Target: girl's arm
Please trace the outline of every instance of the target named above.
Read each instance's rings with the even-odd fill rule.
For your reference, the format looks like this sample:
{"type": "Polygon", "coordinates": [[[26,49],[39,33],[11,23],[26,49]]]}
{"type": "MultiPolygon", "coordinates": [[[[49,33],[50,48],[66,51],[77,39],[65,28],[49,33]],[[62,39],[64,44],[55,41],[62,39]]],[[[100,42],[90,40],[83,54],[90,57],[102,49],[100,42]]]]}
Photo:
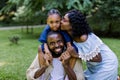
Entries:
{"type": "Polygon", "coordinates": [[[50,58],[50,63],[52,60],[52,55],[48,47],[47,43],[44,43],[44,48],[45,54],[48,54],[50,58]]]}
{"type": "Polygon", "coordinates": [[[45,53],[51,54],[49,49],[47,43],[44,43],[44,49],[45,53]]]}
{"type": "Polygon", "coordinates": [[[101,54],[99,52],[98,55],[97,55],[90,60],[92,62],[101,62],[102,60],[101,54]]]}
{"type": "MultiPolygon", "coordinates": [[[[78,53],[77,53],[73,47],[69,47],[68,49],[67,47],[67,51],[70,53],[71,57],[78,58],[80,58],[78,53]]],[[[101,62],[102,60],[101,54],[99,52],[98,55],[97,55],[90,60],[92,62],[101,62]]]]}
{"type": "Polygon", "coordinates": [[[45,63],[44,54],[42,51],[41,47],[39,45],[38,49],[38,53],[39,65],[40,66],[42,67],[44,64],[45,63]]]}
{"type": "Polygon", "coordinates": [[[71,43],[72,42],[68,42],[66,43],[67,47],[67,48],[72,46],[71,43]]]}

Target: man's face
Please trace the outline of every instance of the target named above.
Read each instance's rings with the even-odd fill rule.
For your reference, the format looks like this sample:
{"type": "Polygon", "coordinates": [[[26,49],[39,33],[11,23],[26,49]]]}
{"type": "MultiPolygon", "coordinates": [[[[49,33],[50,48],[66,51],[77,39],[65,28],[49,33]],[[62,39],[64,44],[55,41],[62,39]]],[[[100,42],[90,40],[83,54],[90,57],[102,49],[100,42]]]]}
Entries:
{"type": "Polygon", "coordinates": [[[61,21],[61,30],[63,30],[70,31],[72,28],[69,21],[68,14],[66,14],[61,21]]]}
{"type": "Polygon", "coordinates": [[[64,42],[62,36],[59,34],[51,34],[53,35],[49,35],[47,39],[47,43],[50,50],[56,54],[61,54],[63,52],[64,48],[64,42]]]}

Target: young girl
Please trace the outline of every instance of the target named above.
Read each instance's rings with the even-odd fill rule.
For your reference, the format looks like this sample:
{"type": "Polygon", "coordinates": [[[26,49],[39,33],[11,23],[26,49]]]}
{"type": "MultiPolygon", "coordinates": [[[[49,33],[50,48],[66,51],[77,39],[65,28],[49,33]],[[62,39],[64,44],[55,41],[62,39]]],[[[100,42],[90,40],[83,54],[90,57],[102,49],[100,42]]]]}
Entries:
{"type": "Polygon", "coordinates": [[[74,41],[74,44],[77,46],[79,55],[76,56],[71,53],[71,57],[72,56],[80,58],[86,62],[87,66],[87,68],[85,72],[85,76],[86,80],[117,80],[118,68],[118,62],[117,58],[115,54],[107,45],[103,43],[101,39],[93,33],[87,22],[85,17],[84,16],[80,11],[76,10],[72,10],[70,11],[66,14],[65,15],[62,21],[61,22],[61,28],[62,30],[66,30],[72,37],[74,41]],[[67,23],[66,21],[67,19],[67,23]],[[72,32],[69,32],[70,31],[72,32]]]}
{"type": "MultiPolygon", "coordinates": [[[[73,44],[72,45],[75,49],[77,52],[77,49],[72,42],[72,40],[71,39],[68,34],[64,31],[61,31],[60,29],[61,15],[59,11],[55,9],[51,9],[48,13],[47,18],[47,25],[40,36],[39,40],[42,44],[43,43],[41,47],[43,52],[50,55],[51,57],[51,52],[49,50],[46,41],[47,43],[46,39],[47,41],[47,36],[48,32],[52,31],[50,30],[55,31],[59,31],[64,37],[65,41],[67,45],[67,47],[70,47],[71,46],[71,42],[73,44]]],[[[52,57],[51,58],[52,60],[52,57]]]]}

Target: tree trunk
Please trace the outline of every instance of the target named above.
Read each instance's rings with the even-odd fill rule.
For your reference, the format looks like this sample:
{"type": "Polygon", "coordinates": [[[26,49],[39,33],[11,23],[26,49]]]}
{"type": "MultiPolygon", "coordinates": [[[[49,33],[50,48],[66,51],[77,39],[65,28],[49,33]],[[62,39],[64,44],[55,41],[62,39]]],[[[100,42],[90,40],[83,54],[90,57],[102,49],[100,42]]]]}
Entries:
{"type": "Polygon", "coordinates": [[[112,32],[112,22],[110,22],[108,26],[107,36],[108,34],[109,36],[112,32]]]}

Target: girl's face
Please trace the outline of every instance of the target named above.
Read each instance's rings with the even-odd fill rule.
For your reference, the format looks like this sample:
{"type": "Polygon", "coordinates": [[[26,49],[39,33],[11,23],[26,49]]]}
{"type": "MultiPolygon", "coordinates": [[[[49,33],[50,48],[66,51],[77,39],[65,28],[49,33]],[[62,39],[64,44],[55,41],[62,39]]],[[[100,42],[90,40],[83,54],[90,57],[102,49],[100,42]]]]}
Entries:
{"type": "Polygon", "coordinates": [[[57,14],[51,14],[53,15],[49,15],[47,19],[47,24],[50,26],[51,30],[56,31],[60,29],[60,27],[61,17],[57,14]]]}

